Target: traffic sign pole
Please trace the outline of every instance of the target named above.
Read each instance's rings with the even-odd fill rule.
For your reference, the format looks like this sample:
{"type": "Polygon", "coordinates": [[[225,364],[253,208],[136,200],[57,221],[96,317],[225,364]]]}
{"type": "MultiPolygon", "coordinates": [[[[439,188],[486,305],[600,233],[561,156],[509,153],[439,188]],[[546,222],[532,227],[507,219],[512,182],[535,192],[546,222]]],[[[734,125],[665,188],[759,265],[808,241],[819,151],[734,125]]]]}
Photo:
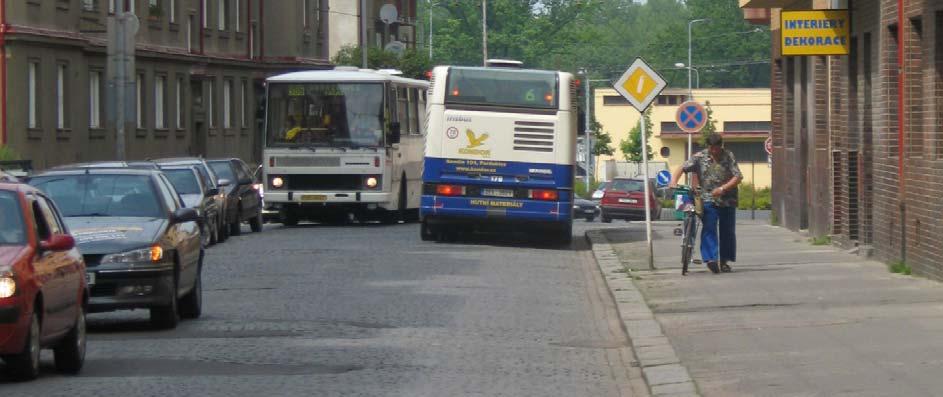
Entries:
{"type": "Polygon", "coordinates": [[[643,161],[644,197],[649,269],[655,270],[652,239],[651,194],[648,164],[646,126],[644,112],[667,85],[667,82],[641,58],[637,58],[617,82],[614,88],[640,113],[641,147],[643,161]]]}

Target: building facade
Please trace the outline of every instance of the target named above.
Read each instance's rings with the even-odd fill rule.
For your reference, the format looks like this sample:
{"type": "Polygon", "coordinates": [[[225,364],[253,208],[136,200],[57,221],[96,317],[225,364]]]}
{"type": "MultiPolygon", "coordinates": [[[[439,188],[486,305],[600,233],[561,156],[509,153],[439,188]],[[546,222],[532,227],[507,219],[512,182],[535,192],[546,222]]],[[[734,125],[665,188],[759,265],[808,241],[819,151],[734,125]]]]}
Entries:
{"type": "MultiPolygon", "coordinates": [[[[771,186],[771,171],[764,145],[765,140],[770,136],[771,98],[769,89],[694,89],[692,94],[696,100],[710,105],[717,131],[724,136],[725,146],[735,154],[745,178],[744,183],[754,183],[758,189],[771,186]]],[[[673,170],[680,166],[690,156],[687,152],[687,135],[678,126],[675,120],[679,105],[687,100],[687,90],[668,89],[658,97],[651,107],[652,136],[649,143],[654,155],[651,161],[667,163],[668,167],[673,170]]],[[[614,156],[597,156],[594,171],[599,181],[607,179],[612,176],[607,174],[607,161],[625,161],[624,155],[619,149],[619,141],[628,140],[630,130],[638,124],[640,115],[624,98],[612,88],[594,90],[594,117],[611,136],[615,152],[614,156]]],[[[701,134],[694,134],[693,145],[695,151],[700,149],[698,142],[701,134]]]]}
{"type": "Polygon", "coordinates": [[[794,230],[806,229],[815,236],[830,235],[840,244],[888,262],[903,261],[912,267],[914,273],[943,281],[943,245],[936,238],[943,229],[943,221],[937,216],[943,209],[943,204],[935,198],[943,193],[943,2],[925,0],[773,1],[741,0],[741,7],[763,9],[763,14],[752,11],[751,15],[767,14],[773,31],[773,153],[774,209],[783,225],[794,230]],[[848,9],[850,13],[850,54],[841,56],[781,56],[780,9],[848,9]]]}
{"type": "MultiPolygon", "coordinates": [[[[234,156],[257,162],[261,152],[264,79],[270,75],[297,70],[329,67],[333,42],[350,42],[349,31],[358,32],[360,10],[355,1],[297,0],[0,0],[0,44],[3,52],[0,76],[2,142],[39,169],[70,162],[116,159],[116,128],[107,111],[114,101],[107,49],[109,19],[124,10],[137,15],[137,23],[133,100],[125,102],[137,112],[125,134],[126,159],[139,159],[181,155],[234,156]],[[330,3],[343,3],[333,13],[330,3]],[[332,25],[339,34],[331,35],[332,25]]],[[[368,26],[375,26],[383,0],[369,1],[368,26]]],[[[414,12],[416,0],[405,1],[414,12]]]]}

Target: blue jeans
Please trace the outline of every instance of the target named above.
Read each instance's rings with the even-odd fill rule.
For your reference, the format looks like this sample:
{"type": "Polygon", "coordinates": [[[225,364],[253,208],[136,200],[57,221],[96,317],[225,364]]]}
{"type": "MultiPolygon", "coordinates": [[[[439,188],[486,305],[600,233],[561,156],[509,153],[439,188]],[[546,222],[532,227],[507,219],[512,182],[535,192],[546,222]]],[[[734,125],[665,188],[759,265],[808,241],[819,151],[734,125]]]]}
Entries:
{"type": "Polygon", "coordinates": [[[736,207],[718,207],[710,202],[705,202],[702,220],[703,224],[700,247],[702,260],[705,262],[720,260],[734,262],[736,261],[736,236],[735,232],[736,216],[736,207]],[[718,222],[719,224],[719,236],[720,240],[718,244],[718,222]],[[720,252],[718,256],[718,248],[720,252]]]}

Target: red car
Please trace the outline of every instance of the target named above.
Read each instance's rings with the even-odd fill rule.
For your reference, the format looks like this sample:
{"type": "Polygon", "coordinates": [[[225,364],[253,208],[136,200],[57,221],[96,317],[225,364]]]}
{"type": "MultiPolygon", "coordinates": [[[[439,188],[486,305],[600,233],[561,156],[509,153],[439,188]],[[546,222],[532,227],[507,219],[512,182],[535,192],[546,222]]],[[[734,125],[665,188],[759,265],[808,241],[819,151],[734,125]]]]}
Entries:
{"type": "Polygon", "coordinates": [[[41,192],[25,184],[13,183],[0,183],[0,355],[15,378],[22,380],[34,379],[39,373],[40,349],[53,348],[56,368],[60,371],[73,374],[80,371],[84,362],[86,339],[85,315],[88,298],[85,264],[54,203],[41,192]]]}
{"type": "MultiPolygon", "coordinates": [[[[609,223],[614,219],[635,220],[645,220],[644,179],[615,178],[611,181],[606,189],[600,204],[601,210],[601,218],[603,222],[609,223]]],[[[660,205],[654,194],[656,188],[649,182],[650,211],[653,219],[657,219],[660,209],[660,205]]]]}

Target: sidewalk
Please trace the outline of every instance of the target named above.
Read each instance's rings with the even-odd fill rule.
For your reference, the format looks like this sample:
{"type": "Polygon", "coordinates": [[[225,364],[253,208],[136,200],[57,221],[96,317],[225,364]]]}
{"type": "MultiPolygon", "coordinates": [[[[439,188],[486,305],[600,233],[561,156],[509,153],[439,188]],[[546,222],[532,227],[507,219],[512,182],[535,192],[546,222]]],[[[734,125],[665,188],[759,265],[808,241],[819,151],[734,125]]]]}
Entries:
{"type": "Polygon", "coordinates": [[[634,269],[646,269],[632,272],[634,281],[676,353],[703,396],[801,395],[908,396],[943,395],[943,306],[943,284],[919,278],[892,274],[884,264],[859,258],[829,246],[813,246],[805,238],[781,228],[743,220],[738,225],[738,263],[733,264],[734,273],[712,275],[705,266],[692,264],[688,277],[680,276],[680,238],[672,235],[679,222],[659,222],[655,227],[656,272],[647,270],[644,224],[636,223],[602,232],[624,265],[634,269]]]}

